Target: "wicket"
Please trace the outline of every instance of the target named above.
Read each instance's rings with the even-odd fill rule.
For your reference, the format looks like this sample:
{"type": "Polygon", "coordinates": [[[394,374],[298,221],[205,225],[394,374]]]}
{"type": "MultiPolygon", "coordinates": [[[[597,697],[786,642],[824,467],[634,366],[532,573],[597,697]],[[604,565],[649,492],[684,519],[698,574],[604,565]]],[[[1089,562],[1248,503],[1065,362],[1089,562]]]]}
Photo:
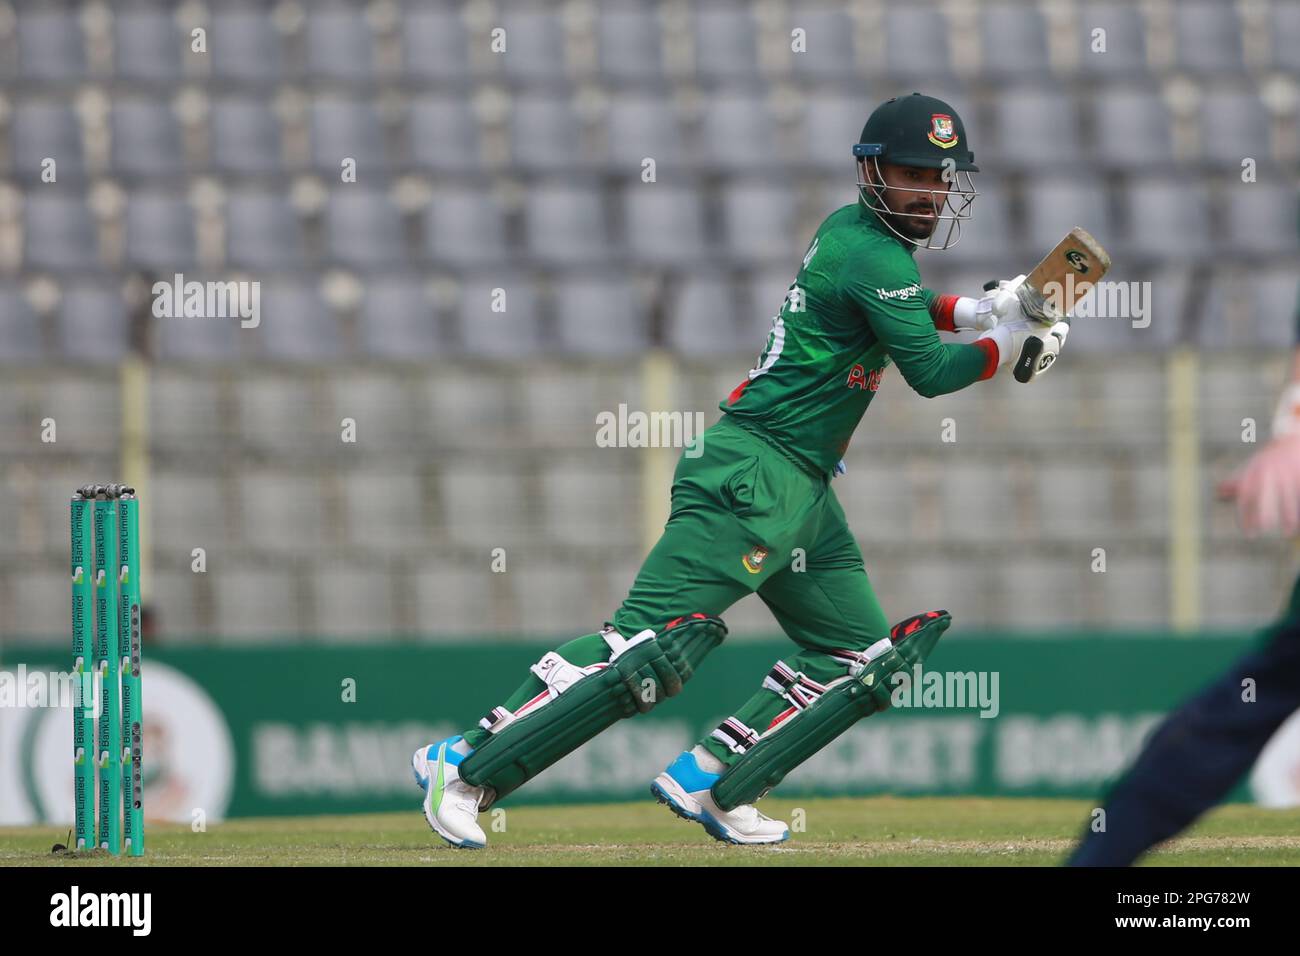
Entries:
{"type": "Polygon", "coordinates": [[[124,841],[128,855],[141,856],[144,851],[142,784],[141,627],[138,500],[132,487],[120,484],[90,484],[78,489],[71,500],[72,655],[77,687],[73,718],[75,850],[97,847],[119,855],[124,841]],[[94,700],[94,680],[98,677],[99,728],[84,704],[94,700]],[[94,830],[96,804],[98,829],[94,830]]]}

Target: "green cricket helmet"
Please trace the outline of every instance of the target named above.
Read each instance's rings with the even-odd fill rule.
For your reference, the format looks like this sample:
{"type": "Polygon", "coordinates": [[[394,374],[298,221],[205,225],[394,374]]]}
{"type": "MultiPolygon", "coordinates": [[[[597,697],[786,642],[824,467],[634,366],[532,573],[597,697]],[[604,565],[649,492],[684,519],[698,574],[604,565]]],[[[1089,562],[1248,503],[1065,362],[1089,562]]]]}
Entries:
{"type": "Polygon", "coordinates": [[[948,248],[960,239],[961,224],[970,220],[976,192],[969,174],[979,171],[967,142],[964,124],[955,110],[943,100],[917,93],[892,98],[879,106],[867,120],[858,143],[853,146],[858,173],[859,193],[863,200],[897,236],[922,248],[940,250],[948,248]],[[892,212],[883,201],[886,189],[929,194],[936,212],[936,227],[924,242],[901,232],[889,220],[893,217],[922,217],[918,214],[892,212]],[[881,161],[892,164],[950,171],[949,190],[941,192],[885,185],[880,169],[881,161]],[[949,223],[946,232],[939,227],[944,222],[949,223]],[[943,244],[935,243],[942,231],[943,244]]]}

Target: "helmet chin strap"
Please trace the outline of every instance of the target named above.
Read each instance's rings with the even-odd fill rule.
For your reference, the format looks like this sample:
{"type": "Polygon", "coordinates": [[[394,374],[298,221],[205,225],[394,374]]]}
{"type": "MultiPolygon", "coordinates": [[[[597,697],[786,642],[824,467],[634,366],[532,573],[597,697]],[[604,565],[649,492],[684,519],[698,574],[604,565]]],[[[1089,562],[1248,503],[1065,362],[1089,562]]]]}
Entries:
{"type": "Polygon", "coordinates": [[[878,157],[872,156],[877,180],[872,182],[865,176],[866,156],[857,160],[859,195],[870,210],[878,215],[887,228],[901,239],[919,248],[934,251],[943,251],[956,244],[960,239],[962,222],[972,219],[971,211],[976,193],[968,172],[966,182],[969,188],[944,191],[940,199],[936,194],[937,190],[890,186],[885,184],[878,157]],[[932,218],[913,213],[894,212],[888,206],[882,193],[887,189],[919,194],[928,193],[935,211],[933,229],[927,238],[919,239],[908,235],[899,230],[890,219],[895,216],[910,218],[932,218]],[[941,246],[934,243],[941,222],[948,222],[948,227],[941,246]],[[963,198],[961,208],[953,208],[950,204],[953,193],[963,198]],[[873,205],[864,190],[869,190],[880,205],[873,205]],[[941,209],[952,208],[952,215],[941,215],[941,209]]]}

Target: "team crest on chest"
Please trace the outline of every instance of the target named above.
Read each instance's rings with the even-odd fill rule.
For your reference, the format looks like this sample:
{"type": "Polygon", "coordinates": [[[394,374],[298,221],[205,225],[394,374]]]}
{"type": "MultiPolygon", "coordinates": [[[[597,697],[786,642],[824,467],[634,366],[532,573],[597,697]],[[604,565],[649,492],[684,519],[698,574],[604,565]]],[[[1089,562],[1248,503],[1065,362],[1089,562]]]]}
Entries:
{"type": "Polygon", "coordinates": [[[957,144],[957,137],[953,120],[951,116],[946,114],[932,114],[931,121],[931,129],[928,135],[929,141],[942,148],[951,148],[957,144]]]}
{"type": "Polygon", "coordinates": [[[752,574],[757,574],[761,572],[763,562],[770,552],[762,546],[756,546],[746,555],[741,559],[747,571],[752,574]]]}

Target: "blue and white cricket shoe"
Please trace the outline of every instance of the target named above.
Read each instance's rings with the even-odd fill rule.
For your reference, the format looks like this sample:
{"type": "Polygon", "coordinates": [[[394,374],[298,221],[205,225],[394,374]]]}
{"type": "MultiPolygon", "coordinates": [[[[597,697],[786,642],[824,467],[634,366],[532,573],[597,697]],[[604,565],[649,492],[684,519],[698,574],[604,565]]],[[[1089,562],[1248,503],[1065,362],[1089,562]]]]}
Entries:
{"type": "Polygon", "coordinates": [[[460,779],[457,767],[471,751],[462,736],[457,735],[418,749],[412,757],[412,767],[416,782],[425,792],[423,811],[429,826],[450,845],[460,848],[485,848],[487,837],[476,821],[486,788],[469,785],[460,779]]]}
{"type": "Polygon", "coordinates": [[[700,823],[711,836],[720,841],[735,844],[763,844],[783,842],[790,837],[787,823],[769,818],[750,805],[741,805],[729,811],[722,810],[713,800],[710,789],[722,774],[701,770],[695,752],[685,751],[651,783],[651,793],[681,818],[700,823]]]}

